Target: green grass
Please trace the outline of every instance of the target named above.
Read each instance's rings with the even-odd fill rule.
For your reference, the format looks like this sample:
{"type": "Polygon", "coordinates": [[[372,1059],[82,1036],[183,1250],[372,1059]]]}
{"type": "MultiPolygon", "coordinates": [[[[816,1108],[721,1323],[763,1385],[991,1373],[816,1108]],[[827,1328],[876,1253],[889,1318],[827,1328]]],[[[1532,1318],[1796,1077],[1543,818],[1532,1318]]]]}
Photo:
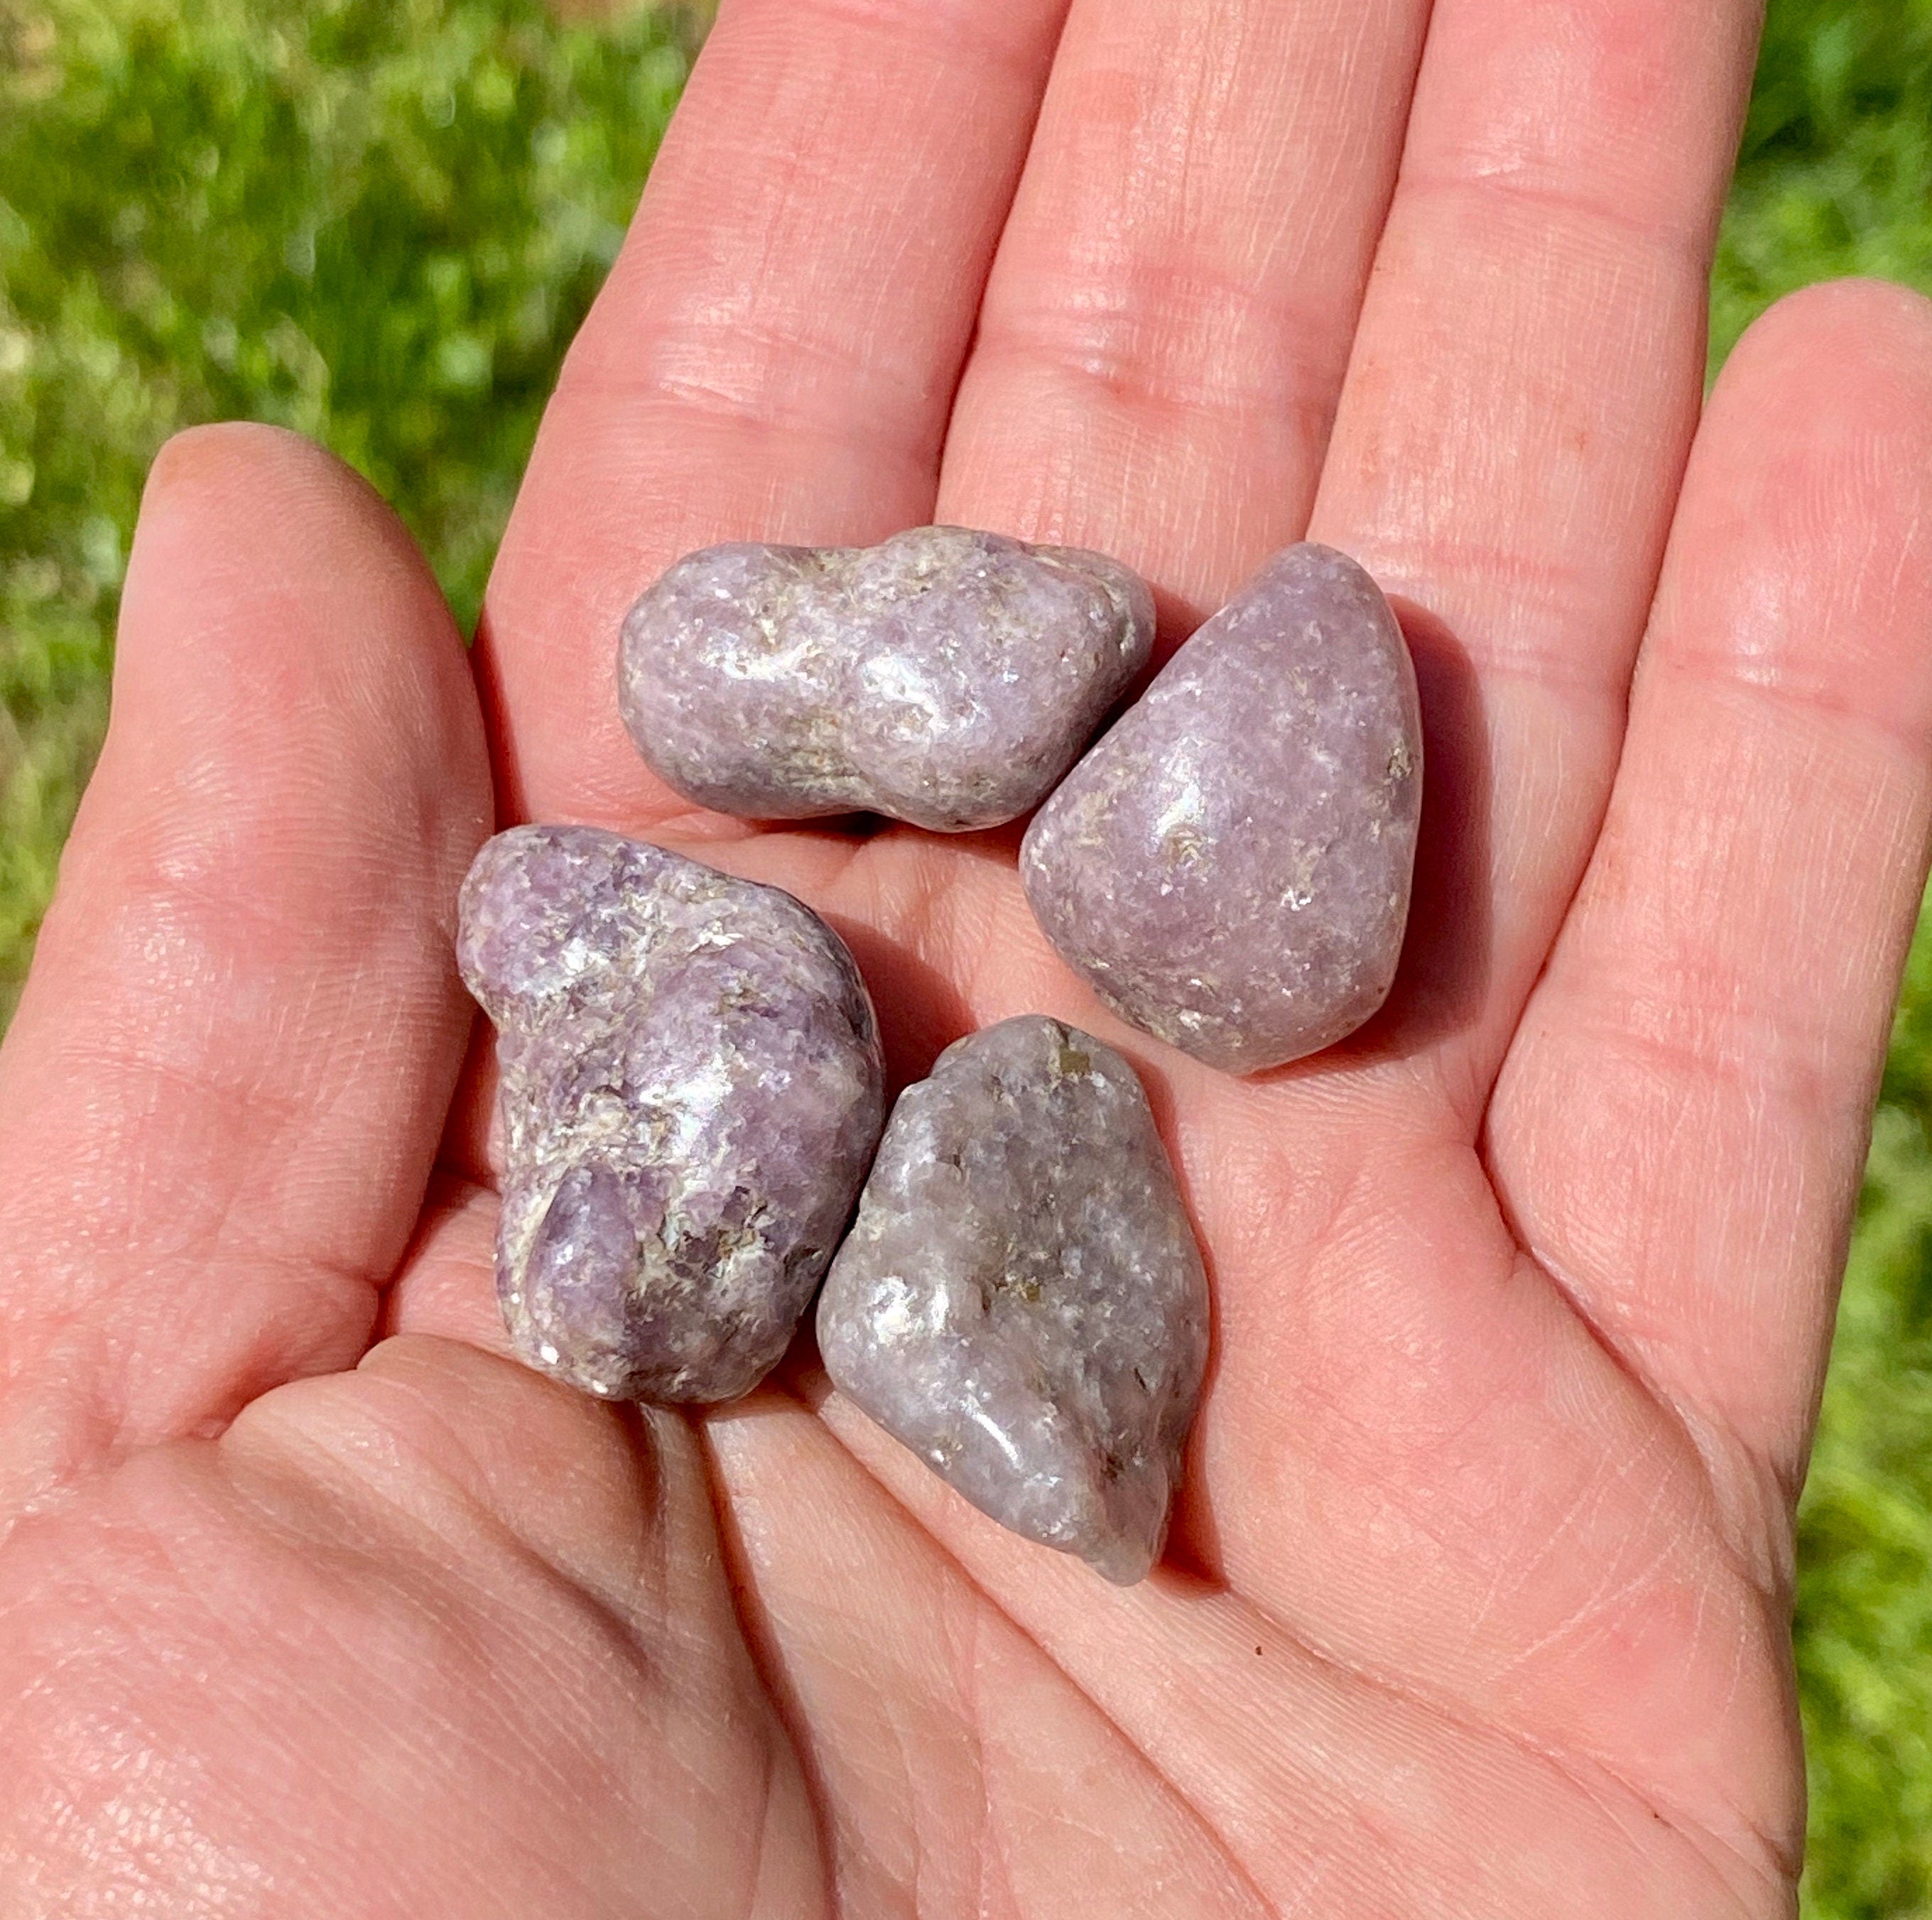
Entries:
{"type": "MultiPolygon", "coordinates": [[[[281,422],[323,439],[369,474],[421,536],[462,617],[470,619],[556,360],[609,260],[685,71],[685,37],[650,12],[604,29],[562,26],[525,0],[0,0],[0,1018],[12,1000],[101,725],[115,600],[143,471],[166,434],[196,420],[243,416],[281,422]]],[[[1932,1916],[1932,928],[1916,950],[1895,1039],[1802,1526],[1798,1644],[1814,1783],[1810,1920],[1932,1916]]],[[[1764,59],[1714,284],[1713,364],[1771,298],[1820,277],[1867,271],[1932,286],[1932,0],[1772,0],[1764,59]]]]}
{"type": "Polygon", "coordinates": [[[654,12],[604,32],[556,26],[536,0],[0,0],[0,1018],[10,1004],[102,722],[116,595],[146,466],[170,432],[200,420],[244,416],[284,423],[324,440],[368,475],[422,538],[460,616],[469,622],[560,355],[609,264],[687,68],[685,38],[654,12]]]}

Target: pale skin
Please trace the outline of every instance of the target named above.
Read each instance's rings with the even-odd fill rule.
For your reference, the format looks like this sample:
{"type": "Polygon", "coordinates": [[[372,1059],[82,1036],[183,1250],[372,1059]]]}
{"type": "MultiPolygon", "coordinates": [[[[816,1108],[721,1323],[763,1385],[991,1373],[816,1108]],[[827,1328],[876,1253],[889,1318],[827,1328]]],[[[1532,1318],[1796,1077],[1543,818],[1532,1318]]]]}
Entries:
{"type": "Polygon", "coordinates": [[[1881,285],[1813,290],[1760,322],[1700,413],[1704,274],[1750,64],[1754,19],[1730,1],[1336,0],[727,0],[619,266],[568,362],[466,657],[418,554],[361,483],[302,442],[252,428],[189,435],[156,465],[127,580],[111,728],[0,1070],[0,1885],[10,1916],[1768,1916],[1791,1912],[1804,1820],[1787,1640],[1792,1528],[1870,1105],[1932,820],[1932,313],[1881,285]],[[962,1030],[1028,1010],[1070,1018],[1127,1051],[1149,1085],[1213,1268],[1216,1348],[1168,1563],[1131,1591],[994,1528],[828,1392],[806,1355],[753,1400],[698,1421],[593,1406],[506,1358],[490,1292],[488,1063],[448,950],[455,884],[494,816],[612,825],[791,888],[845,932],[872,980],[901,1081],[962,1030]],[[1031,926],[1004,836],[752,830],[692,812],[647,776],[617,723],[610,656],[622,608],[675,555],[724,537],[854,542],[935,518],[1115,552],[1156,584],[1171,644],[1273,549],[1307,532],[1360,556],[1402,608],[1428,710],[1429,791],[1414,922],[1390,1008],[1343,1048],[1252,1082],[1223,1078],[1108,1018],[1031,926]]]}

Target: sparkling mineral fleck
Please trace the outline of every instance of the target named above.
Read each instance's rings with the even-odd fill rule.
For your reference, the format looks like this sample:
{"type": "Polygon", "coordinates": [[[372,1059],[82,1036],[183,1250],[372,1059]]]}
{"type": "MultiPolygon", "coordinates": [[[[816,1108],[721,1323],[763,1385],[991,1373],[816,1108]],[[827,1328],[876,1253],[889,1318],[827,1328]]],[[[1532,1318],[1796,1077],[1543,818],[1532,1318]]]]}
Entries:
{"type": "Polygon", "coordinates": [[[586,827],[523,826],[496,837],[481,851],[461,890],[458,957],[466,982],[498,1028],[506,1176],[497,1250],[499,1297],[515,1346],[527,1361],[600,1396],[666,1402],[722,1402],[746,1392],[782,1355],[847,1221],[883,1118],[882,1062],[872,1006],[848,952],[831,929],[786,892],[729,877],[657,848],[586,827]]]}
{"type": "Polygon", "coordinates": [[[1024,1537],[1082,1557],[1117,1583],[1138,1581],[1158,1557],[1204,1365],[1208,1308],[1203,1264],[1141,1083],[1122,1057],[1090,1036],[1042,1016],[1022,1016],[958,1041],[940,1056],[930,1078],[908,1088],[895,1106],[852,1229],[834,1262],[817,1314],[820,1352],[836,1386],[977,1507],[1024,1537]]]}
{"type": "Polygon", "coordinates": [[[1136,576],[1105,556],[950,527],[920,527],[862,550],[728,544],[686,556],[642,596],[625,620],[620,655],[620,706],[643,758],[667,782],[705,806],[750,817],[787,819],[867,809],[942,832],[988,828],[1035,807],[1071,764],[1149,656],[1155,624],[1150,595],[1136,576]]]}
{"type": "Polygon", "coordinates": [[[1407,914],[1421,789],[1421,740],[1414,671],[1396,618],[1369,574],[1344,554],[1311,543],[1287,549],[1184,645],[1139,700],[1078,764],[1032,822],[1022,848],[1022,872],[1036,916],[1054,946],[1124,1019],[1216,1066],[1247,1073],[1299,1058],[1337,1041],[1378,1010],[1393,983],[1407,914]]]}

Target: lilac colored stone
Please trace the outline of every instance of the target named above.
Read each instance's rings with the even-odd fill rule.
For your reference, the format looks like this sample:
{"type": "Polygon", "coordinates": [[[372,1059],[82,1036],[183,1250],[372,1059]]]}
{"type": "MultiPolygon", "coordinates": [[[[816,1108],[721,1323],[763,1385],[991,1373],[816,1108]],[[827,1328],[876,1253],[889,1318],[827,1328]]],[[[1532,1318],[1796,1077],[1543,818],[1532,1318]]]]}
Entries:
{"type": "Polygon", "coordinates": [[[1120,1585],[1140,1580],[1158,1557],[1205,1363],[1208,1306],[1204,1267],[1142,1088],[1128,1063],[1096,1039],[1041,1016],[1013,1018],[953,1044],[895,1106],[851,1231],[835,1259],[817,1313],[820,1353],[835,1384],[976,1506],[1024,1537],[1080,1556],[1120,1585]]]}
{"type": "Polygon", "coordinates": [[[1034,820],[1022,846],[1022,874],[1038,922],[1063,956],[1123,1018],[1214,1066],[1244,1074],[1295,1059],[1336,1042],[1378,1010],[1394,981],[1408,910],[1421,790],[1422,744],[1414,670],[1396,618],[1372,578],[1345,554],[1310,543],[1283,551],[1183,646],[1139,700],[1084,758],[1034,820]]]}
{"type": "Polygon", "coordinates": [[[1030,811],[1051,790],[1149,657],[1155,622],[1150,594],[1136,575],[1105,556],[950,527],[919,527],[868,548],[813,548],[751,544],[720,545],[682,558],[639,598],[624,622],[620,654],[620,708],[638,749],[662,779],[704,806],[753,818],[790,819],[867,809],[943,832],[989,828],[1030,811]]]}
{"type": "Polygon", "coordinates": [[[781,1357],[848,1218],[882,1123],[882,1060],[872,1005],[848,950],[824,922],[786,892],[730,877],[653,846],[590,828],[532,826],[500,834],[481,850],[461,890],[458,955],[465,982],[498,1028],[499,1110],[506,1168],[496,1260],[500,1300],[517,1350],[531,1364],[609,1398],[716,1402],[747,1392],[781,1357]]]}

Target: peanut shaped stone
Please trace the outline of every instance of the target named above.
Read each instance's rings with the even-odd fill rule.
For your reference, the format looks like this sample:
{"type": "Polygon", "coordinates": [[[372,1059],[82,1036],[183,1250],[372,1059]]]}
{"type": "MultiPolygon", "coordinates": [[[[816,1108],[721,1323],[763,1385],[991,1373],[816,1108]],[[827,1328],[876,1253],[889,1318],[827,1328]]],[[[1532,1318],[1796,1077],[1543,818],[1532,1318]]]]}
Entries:
{"type": "Polygon", "coordinates": [[[734,814],[782,820],[868,810],[944,832],[992,827],[1030,811],[1053,788],[1150,656],[1155,622],[1149,590],[1126,568],[1098,554],[1028,544],[994,534],[932,526],[907,530],[872,548],[821,548],[734,543],[681,559],[635,603],[623,624],[619,662],[620,710],[638,752],[667,783],[702,805],[734,814]]]}

